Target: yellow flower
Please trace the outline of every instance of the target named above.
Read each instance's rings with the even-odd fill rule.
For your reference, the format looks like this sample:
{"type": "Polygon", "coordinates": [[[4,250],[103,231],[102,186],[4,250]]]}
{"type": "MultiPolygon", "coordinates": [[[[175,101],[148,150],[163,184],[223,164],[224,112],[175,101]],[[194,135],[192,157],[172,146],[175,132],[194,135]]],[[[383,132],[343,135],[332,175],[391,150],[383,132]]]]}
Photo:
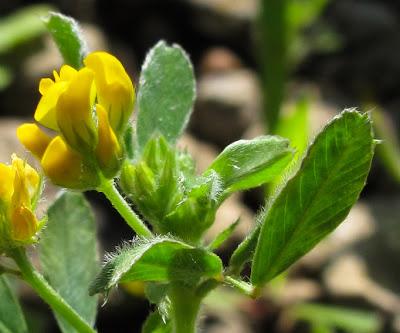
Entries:
{"type": "Polygon", "coordinates": [[[95,99],[93,83],[93,72],[87,68],[83,68],[73,77],[68,86],[61,94],[58,99],[56,106],[56,116],[58,127],[68,145],[83,154],[93,151],[97,144],[97,136],[95,124],[92,113],[95,99]]]}
{"type": "Polygon", "coordinates": [[[60,73],[53,72],[54,79],[47,78],[40,80],[39,91],[42,95],[35,112],[35,120],[44,127],[56,132],[55,136],[48,135],[35,124],[24,124],[18,128],[17,134],[23,145],[39,159],[45,173],[55,184],[69,188],[82,190],[96,188],[100,183],[101,176],[112,178],[118,173],[125,155],[124,148],[123,136],[133,109],[134,97],[134,87],[122,64],[113,56],[105,52],[95,52],[88,55],[84,61],[86,66],[78,71],[67,65],[62,66],[60,73]]]}
{"type": "Polygon", "coordinates": [[[0,163],[0,253],[8,249],[14,247],[31,243],[36,240],[36,236],[41,226],[33,212],[39,197],[41,190],[41,179],[38,173],[28,164],[13,154],[11,165],[0,163]]]}
{"type": "Polygon", "coordinates": [[[26,123],[17,128],[17,135],[22,144],[35,155],[34,156],[40,160],[44,173],[56,185],[67,188],[83,190],[96,188],[100,182],[97,169],[92,170],[88,164],[91,162],[86,162],[83,156],[76,151],[70,148],[60,136],[52,138],[43,132],[36,124],[26,123]]]}
{"type": "Polygon", "coordinates": [[[51,180],[55,184],[62,187],[74,189],[79,189],[83,190],[88,189],[94,189],[99,185],[100,181],[96,170],[90,170],[90,168],[85,162],[82,155],[69,148],[60,136],[56,136],[49,144],[41,160],[41,164],[44,172],[51,180]]]}
{"type": "Polygon", "coordinates": [[[42,96],[39,102],[34,115],[36,121],[40,123],[44,126],[54,130],[58,130],[55,107],[61,94],[65,91],[69,83],[76,75],[78,71],[67,65],[61,67],[60,74],[53,70],[54,81],[49,78],[45,78],[40,81],[39,87],[39,91],[42,96]]]}
{"type": "Polygon", "coordinates": [[[121,63],[113,56],[105,52],[93,52],[85,58],[84,63],[87,67],[94,71],[95,75],[95,81],[97,92],[97,97],[98,103],[102,105],[108,113],[110,124],[117,135],[122,134],[125,128],[129,118],[133,110],[134,98],[134,87],[129,77],[121,63]]]}

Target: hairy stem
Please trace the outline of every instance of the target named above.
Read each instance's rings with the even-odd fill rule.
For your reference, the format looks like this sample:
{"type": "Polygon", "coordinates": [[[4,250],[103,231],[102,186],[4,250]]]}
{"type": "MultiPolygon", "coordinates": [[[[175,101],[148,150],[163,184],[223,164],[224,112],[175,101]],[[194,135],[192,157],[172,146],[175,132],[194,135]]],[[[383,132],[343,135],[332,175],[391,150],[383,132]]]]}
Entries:
{"type": "Polygon", "coordinates": [[[259,290],[250,284],[244,281],[235,278],[230,276],[225,276],[225,283],[233,287],[239,291],[247,296],[254,298],[257,298],[259,290]]]}
{"type": "Polygon", "coordinates": [[[195,295],[194,291],[181,285],[176,284],[172,286],[170,295],[172,306],[172,313],[173,333],[195,333],[196,329],[197,319],[200,307],[201,298],[195,295]]]}
{"type": "Polygon", "coordinates": [[[14,260],[18,266],[22,274],[22,277],[36,292],[57,314],[61,316],[80,333],[95,333],[96,331],[87,323],[81,317],[71,306],[67,304],[63,298],[50,286],[44,278],[32,265],[26,255],[24,248],[17,248],[9,252],[9,254],[14,260]]]}
{"type": "Polygon", "coordinates": [[[139,235],[148,238],[152,237],[152,233],[147,227],[144,223],[139,217],[131,208],[116,188],[113,180],[105,180],[102,184],[98,189],[98,191],[103,193],[111,203],[114,207],[125,220],[130,227],[139,235]]]}

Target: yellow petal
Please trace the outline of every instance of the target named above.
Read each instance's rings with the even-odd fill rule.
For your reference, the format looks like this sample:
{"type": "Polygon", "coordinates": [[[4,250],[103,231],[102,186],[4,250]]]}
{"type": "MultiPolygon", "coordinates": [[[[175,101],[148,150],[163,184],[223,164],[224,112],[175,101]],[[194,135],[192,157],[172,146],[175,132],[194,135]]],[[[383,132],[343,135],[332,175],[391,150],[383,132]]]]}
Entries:
{"type": "Polygon", "coordinates": [[[75,76],[78,72],[77,70],[72,67],[68,65],[63,65],[61,68],[59,78],[59,80],[64,81],[71,81],[75,76]]]}
{"type": "Polygon", "coordinates": [[[16,241],[26,242],[32,239],[38,230],[38,222],[35,216],[30,209],[24,206],[20,206],[13,210],[11,214],[11,237],[16,241]]]}
{"type": "Polygon", "coordinates": [[[86,66],[94,71],[98,102],[105,107],[112,127],[117,134],[121,134],[133,110],[134,96],[134,88],[132,82],[129,77],[124,68],[117,58],[105,52],[92,52],[85,58],[84,62],[86,66]]]}
{"type": "Polygon", "coordinates": [[[79,154],[73,151],[68,147],[60,136],[56,136],[50,143],[45,152],[41,161],[42,168],[47,176],[57,185],[74,188],[79,181],[81,176],[82,160],[79,154]]]}
{"type": "Polygon", "coordinates": [[[55,81],[56,82],[60,81],[60,77],[56,70],[53,70],[53,74],[55,81]]]}
{"type": "Polygon", "coordinates": [[[30,123],[25,123],[17,128],[17,137],[26,148],[34,155],[39,159],[41,159],[47,147],[51,141],[51,137],[50,137],[39,128],[36,124],[30,123]]]}
{"type": "Polygon", "coordinates": [[[10,202],[13,191],[14,173],[14,172],[11,167],[2,163],[0,163],[0,200],[7,203],[10,202]]]}
{"type": "Polygon", "coordinates": [[[99,141],[96,150],[96,154],[99,165],[103,172],[107,177],[113,177],[118,170],[120,166],[121,158],[121,149],[119,143],[115,134],[109,123],[107,113],[101,105],[97,104],[96,106],[96,110],[98,118],[98,137],[99,141]]]}
{"type": "Polygon", "coordinates": [[[48,78],[42,78],[39,84],[39,92],[43,95],[47,93],[48,89],[54,85],[54,81],[52,79],[48,78]]]}
{"type": "Polygon", "coordinates": [[[15,178],[19,174],[21,174],[24,180],[25,186],[28,192],[30,200],[36,195],[39,188],[41,180],[40,176],[36,170],[25,161],[17,157],[14,153],[11,158],[12,158],[12,166],[14,169],[20,171],[15,173],[15,178]]]}
{"type": "Polygon", "coordinates": [[[90,69],[84,68],[78,72],[70,82],[69,86],[60,96],[56,106],[57,124],[66,142],[73,148],[80,152],[84,152],[93,151],[97,143],[97,135],[95,125],[92,117],[93,99],[93,78],[94,74],[90,69]]]}
{"type": "Polygon", "coordinates": [[[40,89],[44,87],[45,93],[41,98],[37,106],[34,117],[36,121],[37,121],[44,126],[51,129],[56,130],[58,129],[56,118],[55,108],[60,95],[64,92],[68,85],[68,82],[57,82],[50,86],[48,83],[44,83],[40,89]]]}
{"type": "Polygon", "coordinates": [[[12,157],[12,168],[14,171],[13,194],[11,200],[13,207],[18,207],[22,206],[31,207],[32,201],[36,196],[39,190],[40,184],[40,177],[38,173],[27,163],[13,154],[12,157]]]}

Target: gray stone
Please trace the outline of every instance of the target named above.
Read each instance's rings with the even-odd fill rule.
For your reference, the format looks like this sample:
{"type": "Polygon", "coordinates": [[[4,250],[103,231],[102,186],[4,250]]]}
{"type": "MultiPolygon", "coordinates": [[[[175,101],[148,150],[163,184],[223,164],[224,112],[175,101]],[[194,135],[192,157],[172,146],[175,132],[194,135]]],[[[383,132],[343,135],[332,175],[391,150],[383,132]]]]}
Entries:
{"type": "Polygon", "coordinates": [[[258,121],[261,105],[261,97],[260,86],[256,76],[252,71],[242,69],[216,74],[207,74],[199,78],[198,87],[198,96],[193,115],[191,120],[190,127],[194,134],[203,139],[224,147],[230,143],[241,138],[243,134],[250,125],[258,121]]]}

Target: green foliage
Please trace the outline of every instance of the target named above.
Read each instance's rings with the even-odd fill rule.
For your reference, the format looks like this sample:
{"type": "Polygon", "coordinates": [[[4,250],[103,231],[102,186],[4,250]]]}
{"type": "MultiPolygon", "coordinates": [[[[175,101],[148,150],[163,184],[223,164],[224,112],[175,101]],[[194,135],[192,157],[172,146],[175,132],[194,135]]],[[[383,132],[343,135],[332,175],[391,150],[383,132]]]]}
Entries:
{"type": "Polygon", "coordinates": [[[289,139],[291,146],[297,151],[292,161],[298,160],[302,156],[306,149],[309,141],[310,132],[309,119],[309,106],[308,99],[303,96],[296,102],[294,108],[287,114],[282,114],[279,120],[277,125],[276,134],[283,137],[289,139]]]}
{"type": "Polygon", "coordinates": [[[285,0],[277,1],[261,0],[258,21],[258,32],[257,49],[261,70],[263,86],[263,91],[265,98],[265,107],[264,114],[267,128],[271,134],[279,134],[276,130],[281,116],[281,108],[285,97],[287,80],[291,70],[303,60],[311,51],[330,52],[339,48],[341,43],[339,37],[327,26],[320,25],[316,34],[304,34],[305,29],[315,24],[328,3],[328,0],[285,0]]]}
{"type": "Polygon", "coordinates": [[[8,280],[4,275],[0,275],[0,333],[27,333],[28,330],[23,313],[16,296],[13,291],[8,280]]]}
{"type": "Polygon", "coordinates": [[[146,320],[144,324],[142,329],[142,333],[168,333],[172,332],[172,327],[171,322],[164,323],[162,318],[160,314],[156,311],[156,312],[151,313],[146,320]]]}
{"type": "Polygon", "coordinates": [[[65,63],[77,69],[78,69],[82,66],[82,62],[87,50],[86,44],[81,34],[80,28],[77,22],[70,17],[57,13],[51,12],[48,17],[43,20],[48,30],[51,34],[63,58],[65,63]]]}
{"type": "Polygon", "coordinates": [[[121,186],[138,208],[141,213],[154,227],[156,231],[162,234],[172,234],[191,242],[196,242],[207,228],[212,224],[215,216],[217,197],[220,192],[219,187],[220,181],[214,174],[206,177],[196,177],[194,169],[194,162],[188,154],[178,151],[173,147],[161,136],[155,136],[146,145],[139,161],[132,164],[126,164],[123,168],[121,176],[121,186]],[[191,221],[190,225],[186,221],[191,221]]]}
{"type": "Polygon", "coordinates": [[[134,136],[132,124],[129,124],[124,134],[124,140],[125,150],[128,159],[133,159],[134,157],[134,153],[135,151],[133,138],[134,136]]]}
{"type": "Polygon", "coordinates": [[[194,163],[189,155],[178,151],[173,147],[161,136],[155,136],[147,143],[139,160],[131,164],[126,163],[122,170],[120,183],[122,188],[138,208],[141,213],[157,232],[163,234],[172,234],[191,241],[196,241],[201,235],[213,222],[215,211],[215,199],[216,193],[215,186],[219,185],[218,180],[211,177],[201,178],[195,176],[194,163]],[[188,220],[193,222],[188,228],[188,220]]]}
{"type": "Polygon", "coordinates": [[[216,211],[221,202],[234,191],[252,188],[273,180],[276,176],[280,175],[292,157],[292,151],[287,140],[282,138],[269,136],[261,137],[251,140],[241,140],[230,145],[221,153],[202,176],[196,176],[193,161],[189,155],[174,148],[161,136],[156,136],[149,140],[137,161],[124,164],[121,176],[121,186],[131,199],[149,223],[153,225],[156,231],[162,234],[172,234],[195,244],[214,221],[216,211]]]}
{"type": "Polygon", "coordinates": [[[155,134],[161,134],[171,143],[175,143],[177,139],[182,133],[189,119],[192,109],[195,96],[195,83],[193,69],[190,61],[187,55],[178,45],[168,46],[165,42],[161,41],[152,48],[146,57],[141,73],[137,100],[139,111],[137,121],[137,137],[139,150],[143,149],[149,139],[155,134]]]}
{"type": "Polygon", "coordinates": [[[0,91],[6,88],[11,82],[13,78],[13,75],[11,71],[8,67],[0,65],[0,91]]]}
{"type": "Polygon", "coordinates": [[[202,249],[192,247],[180,241],[164,237],[158,237],[150,240],[137,239],[131,244],[123,247],[116,254],[112,255],[90,287],[90,294],[102,292],[107,292],[120,282],[139,281],[168,283],[174,281],[178,281],[184,285],[189,285],[194,287],[204,279],[211,278],[220,278],[222,271],[222,261],[215,255],[202,249]]]}
{"type": "Polygon", "coordinates": [[[251,261],[256,247],[261,226],[262,221],[260,221],[260,215],[255,227],[246,237],[239,245],[235,250],[232,255],[229,262],[229,271],[234,274],[239,274],[245,264],[251,261]]]}
{"type": "Polygon", "coordinates": [[[338,329],[351,333],[374,333],[379,332],[381,324],[378,316],[373,313],[366,311],[359,311],[347,308],[317,304],[298,304],[290,312],[291,316],[298,320],[303,320],[309,322],[313,327],[315,332],[334,332],[338,329]],[[325,331],[321,330],[325,327],[325,331]]]}
{"type": "MultiPolygon", "coordinates": [[[[98,270],[95,221],[91,210],[82,194],[66,192],[59,197],[49,209],[48,214],[48,225],[43,231],[40,244],[39,251],[43,271],[49,282],[64,298],[85,320],[93,325],[96,317],[98,297],[88,297],[88,286],[95,276],[98,270]]],[[[63,332],[76,332],[73,328],[57,315],[57,319],[63,332]]]]}
{"type": "Polygon", "coordinates": [[[145,293],[146,297],[150,302],[154,304],[158,304],[163,301],[167,294],[169,288],[168,284],[163,283],[147,282],[145,288],[145,293]]]}
{"type": "MultiPolygon", "coordinates": [[[[312,248],[344,219],[363,188],[371,163],[375,142],[372,135],[371,123],[367,116],[354,111],[346,111],[329,123],[310,146],[301,164],[297,163],[308,142],[308,108],[305,100],[300,100],[291,116],[283,117],[278,114],[283,100],[290,55],[288,44],[301,29],[315,20],[327,0],[310,0],[305,7],[295,0],[263,1],[261,9],[262,34],[266,42],[260,49],[264,67],[264,84],[270,130],[290,138],[297,149],[297,156],[289,145],[289,140],[276,136],[263,136],[250,140],[241,140],[228,145],[202,175],[196,175],[193,159],[174,145],[184,130],[190,117],[195,96],[195,83],[193,69],[188,57],[180,47],[160,42],[149,52],[143,65],[139,84],[137,121],[126,131],[122,149],[126,150],[129,159],[121,161],[120,187],[124,194],[114,185],[115,179],[103,179],[97,190],[104,193],[130,226],[140,235],[108,257],[102,269],[98,273],[94,218],[82,194],[66,192],[48,210],[48,226],[42,232],[39,251],[43,272],[49,283],[34,269],[22,247],[6,252],[16,263],[21,275],[54,310],[62,332],[92,332],[97,308],[97,297],[88,296],[107,292],[120,283],[139,281],[145,284],[145,295],[156,308],[143,326],[143,333],[194,333],[199,309],[203,298],[212,290],[222,284],[233,287],[250,297],[256,297],[260,287],[282,272],[312,248]],[[214,253],[232,234],[238,224],[238,220],[220,233],[208,246],[204,245],[203,234],[213,224],[218,207],[233,192],[247,190],[267,183],[279,188],[258,217],[255,227],[233,253],[227,270],[223,268],[222,260],[214,253]],[[251,262],[251,284],[237,277],[244,264],[251,262]],[[282,175],[295,167],[299,168],[286,183],[282,175]],[[291,12],[297,5],[300,16],[291,17],[291,12]],[[125,197],[129,198],[137,212],[131,209],[125,197]]],[[[53,12],[45,21],[66,63],[80,69],[86,48],[75,20],[53,12]]],[[[0,278],[0,332],[27,332],[21,311],[6,281],[0,278]]],[[[308,313],[317,312],[322,320],[312,323],[314,331],[328,332],[333,326],[349,330],[348,320],[337,312],[328,312],[313,305],[295,309],[297,317],[307,320],[308,313]]],[[[361,321],[352,326],[355,332],[365,333],[373,324],[361,321]]]]}
{"type": "Polygon", "coordinates": [[[286,19],[286,13],[289,0],[272,1],[262,0],[260,4],[260,8],[258,21],[259,25],[259,37],[257,49],[262,72],[263,92],[265,100],[265,106],[264,115],[267,127],[271,133],[275,133],[275,130],[279,117],[281,105],[285,96],[285,89],[288,67],[288,25],[286,19]]]}
{"type": "Polygon", "coordinates": [[[156,136],[149,141],[146,145],[140,159],[137,163],[125,164],[122,171],[120,183],[125,193],[129,195],[141,212],[151,224],[158,228],[162,228],[162,222],[165,217],[182,199],[182,194],[180,191],[181,184],[176,180],[188,178],[184,175],[194,175],[194,163],[189,155],[175,151],[162,136],[156,136]]]}
{"type": "Polygon", "coordinates": [[[277,125],[276,134],[286,138],[290,140],[291,146],[295,149],[295,153],[292,159],[284,171],[279,176],[275,178],[273,183],[268,187],[268,193],[272,193],[280,186],[286,175],[296,168],[307,148],[310,136],[309,113],[309,105],[308,100],[305,96],[301,96],[297,101],[292,109],[287,113],[281,114],[277,125]]]}
{"type": "Polygon", "coordinates": [[[377,153],[381,159],[387,170],[393,178],[395,180],[400,184],[400,143],[395,129],[390,121],[384,111],[375,106],[371,113],[373,121],[375,131],[377,135],[382,141],[377,148],[377,153]]]}
{"type": "Polygon", "coordinates": [[[303,29],[311,24],[317,20],[321,13],[328,3],[328,0],[290,0],[288,3],[287,15],[287,19],[290,29],[291,34],[295,34],[300,32],[303,29]]]}
{"type": "MultiPolygon", "coordinates": [[[[46,29],[41,20],[40,21],[40,16],[47,14],[51,7],[47,5],[31,5],[23,8],[4,18],[0,19],[0,53],[1,55],[12,52],[14,48],[36,39],[43,35],[46,29]]],[[[0,91],[8,87],[12,82],[14,74],[11,67],[10,67],[5,64],[0,63],[0,91]]]]}
{"type": "Polygon", "coordinates": [[[220,232],[207,247],[208,250],[213,251],[217,249],[227,240],[231,237],[236,228],[240,222],[240,221],[239,217],[236,221],[220,232]]]}
{"type": "Polygon", "coordinates": [[[300,168],[294,177],[290,179],[263,214],[263,221],[252,265],[251,280],[253,284],[259,286],[270,280],[288,267],[303,255],[313,248],[316,244],[342,222],[357,199],[365,183],[371,164],[375,144],[373,138],[371,123],[367,116],[354,111],[345,111],[326,126],[313,143],[304,159],[300,168]]]}
{"type": "Polygon", "coordinates": [[[197,182],[187,188],[187,193],[183,192],[183,200],[175,207],[171,211],[165,218],[163,225],[163,232],[166,233],[170,232],[175,235],[182,238],[191,243],[198,243],[203,234],[214,222],[218,199],[220,192],[220,180],[214,173],[207,177],[201,177],[197,178],[197,182]]]}
{"type": "Polygon", "coordinates": [[[26,7],[0,20],[0,53],[10,52],[15,47],[40,36],[46,31],[46,29],[40,19],[39,17],[47,14],[51,7],[47,5],[35,5],[26,7]]]}
{"type": "Polygon", "coordinates": [[[226,195],[233,192],[253,188],[269,182],[279,175],[280,175],[291,159],[294,151],[289,147],[289,140],[274,136],[261,136],[251,140],[240,140],[229,145],[224,150],[211,165],[208,169],[217,173],[222,182],[222,189],[226,195]]]}

